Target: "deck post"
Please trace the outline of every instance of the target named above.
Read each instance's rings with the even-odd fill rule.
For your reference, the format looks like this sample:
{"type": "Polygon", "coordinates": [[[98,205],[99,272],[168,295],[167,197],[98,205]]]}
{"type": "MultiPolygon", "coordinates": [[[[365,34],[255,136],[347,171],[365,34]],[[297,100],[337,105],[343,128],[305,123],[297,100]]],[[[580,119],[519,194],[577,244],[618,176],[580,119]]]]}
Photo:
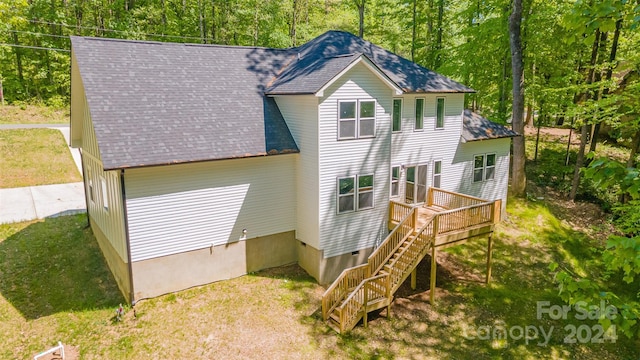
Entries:
{"type": "Polygon", "coordinates": [[[487,268],[486,279],[486,283],[489,284],[491,279],[491,274],[492,266],[491,268],[492,258],[492,250],[493,244],[492,237],[493,233],[490,233],[488,237],[487,256],[487,268]]]}
{"type": "Polygon", "coordinates": [[[435,304],[435,297],[436,275],[436,257],[437,253],[436,248],[434,245],[431,250],[431,264],[430,285],[430,302],[432,306],[435,304]]]}
{"type": "Polygon", "coordinates": [[[417,286],[417,266],[415,267],[411,273],[411,288],[412,290],[416,290],[417,286]]]}
{"type": "Polygon", "coordinates": [[[412,218],[413,216],[412,222],[413,220],[413,230],[414,232],[418,230],[417,227],[418,221],[418,217],[419,213],[417,207],[413,207],[412,212],[413,210],[412,218]]]}
{"type": "Polygon", "coordinates": [[[363,319],[363,324],[365,328],[367,327],[368,313],[368,282],[365,282],[364,287],[364,297],[363,312],[364,310],[363,319]]]}

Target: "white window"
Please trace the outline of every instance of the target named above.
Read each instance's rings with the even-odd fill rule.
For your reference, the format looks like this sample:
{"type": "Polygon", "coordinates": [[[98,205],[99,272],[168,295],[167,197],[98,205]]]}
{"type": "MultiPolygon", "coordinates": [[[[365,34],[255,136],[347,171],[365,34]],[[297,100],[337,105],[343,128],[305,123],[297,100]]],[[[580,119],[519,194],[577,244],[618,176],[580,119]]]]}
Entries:
{"type": "Polygon", "coordinates": [[[355,211],[355,176],[351,177],[338,178],[338,213],[342,213],[355,211]]]}
{"type": "Polygon", "coordinates": [[[107,184],[104,178],[101,178],[101,182],[102,198],[104,210],[108,211],[109,207],[108,193],[107,188],[107,184]]]}
{"type": "Polygon", "coordinates": [[[479,155],[474,155],[474,169],[473,182],[479,182],[489,180],[493,180],[495,175],[496,154],[483,154],[479,155]]]}
{"type": "Polygon", "coordinates": [[[416,99],[415,100],[415,130],[421,130],[423,129],[424,117],[424,107],[425,99],[423,98],[418,98],[416,99]]]}
{"type": "Polygon", "coordinates": [[[352,101],[339,101],[338,128],[338,139],[344,139],[368,138],[375,136],[375,114],[376,102],[373,100],[356,100],[352,101]]]}
{"type": "Polygon", "coordinates": [[[94,192],[93,185],[91,168],[88,167],[87,170],[88,187],[89,199],[91,202],[95,202],[94,192]]]}
{"type": "Polygon", "coordinates": [[[402,117],[402,99],[398,98],[397,99],[393,99],[393,104],[392,125],[392,131],[395,132],[399,132],[401,131],[402,117]]]}
{"type": "Polygon", "coordinates": [[[391,169],[391,197],[397,197],[399,194],[399,188],[400,170],[400,166],[393,166],[391,169]]]}
{"type": "Polygon", "coordinates": [[[338,213],[344,213],[373,208],[374,206],[374,174],[366,174],[368,175],[363,175],[344,177],[338,178],[338,213]]]}
{"type": "Polygon", "coordinates": [[[442,161],[438,160],[436,160],[435,162],[434,160],[433,173],[433,179],[432,186],[436,188],[440,188],[441,186],[441,179],[442,165],[442,161]]]}
{"type": "Polygon", "coordinates": [[[440,129],[444,128],[444,123],[445,103],[445,99],[443,98],[437,98],[436,115],[436,129],[440,129]]]}
{"type": "Polygon", "coordinates": [[[374,190],[373,186],[374,182],[374,178],[373,173],[369,175],[364,175],[358,176],[358,205],[357,203],[358,210],[369,209],[374,207],[374,190]]]}

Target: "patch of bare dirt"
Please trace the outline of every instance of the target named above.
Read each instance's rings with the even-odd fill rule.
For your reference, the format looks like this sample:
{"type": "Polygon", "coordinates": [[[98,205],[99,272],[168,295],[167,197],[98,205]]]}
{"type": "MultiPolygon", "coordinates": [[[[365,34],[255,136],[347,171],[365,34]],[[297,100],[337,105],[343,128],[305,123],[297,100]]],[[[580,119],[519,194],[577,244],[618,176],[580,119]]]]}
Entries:
{"type": "MultiPolygon", "coordinates": [[[[540,134],[542,140],[549,141],[556,141],[566,143],[569,137],[570,132],[571,134],[571,141],[572,145],[579,145],[580,141],[580,135],[577,131],[569,129],[562,128],[544,127],[540,127],[540,134]]],[[[525,126],[525,135],[529,137],[535,137],[537,133],[537,128],[532,126],[525,126]]]]}
{"type": "Polygon", "coordinates": [[[599,205],[585,201],[572,201],[566,198],[565,194],[551,187],[539,187],[532,183],[527,183],[527,190],[538,201],[544,201],[554,215],[573,229],[584,233],[600,240],[603,241],[616,230],[607,220],[609,215],[603,211],[599,205]]]}

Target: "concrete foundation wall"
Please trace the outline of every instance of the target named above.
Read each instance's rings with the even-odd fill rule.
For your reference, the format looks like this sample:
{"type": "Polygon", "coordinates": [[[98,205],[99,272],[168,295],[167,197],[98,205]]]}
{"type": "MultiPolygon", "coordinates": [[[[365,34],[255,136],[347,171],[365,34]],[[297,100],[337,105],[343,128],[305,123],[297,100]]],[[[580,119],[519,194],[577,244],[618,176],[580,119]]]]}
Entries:
{"type": "Polygon", "coordinates": [[[162,257],[133,262],[133,270],[135,301],[146,298],[154,297],[188,288],[221,280],[225,280],[244,275],[250,272],[296,262],[295,239],[294,231],[282,233],[245,240],[162,257]]]}
{"type": "Polygon", "coordinates": [[[129,268],[111,244],[100,228],[94,224],[92,219],[90,218],[92,230],[110,270],[113,275],[120,290],[123,294],[127,301],[131,302],[131,289],[129,273],[129,268]]]}
{"type": "Polygon", "coordinates": [[[308,273],[317,280],[319,284],[324,285],[330,284],[341,274],[344,269],[362,264],[366,262],[368,257],[373,251],[373,247],[362,249],[355,254],[348,253],[328,258],[323,258],[323,252],[299,241],[297,247],[298,253],[298,264],[308,273]]]}

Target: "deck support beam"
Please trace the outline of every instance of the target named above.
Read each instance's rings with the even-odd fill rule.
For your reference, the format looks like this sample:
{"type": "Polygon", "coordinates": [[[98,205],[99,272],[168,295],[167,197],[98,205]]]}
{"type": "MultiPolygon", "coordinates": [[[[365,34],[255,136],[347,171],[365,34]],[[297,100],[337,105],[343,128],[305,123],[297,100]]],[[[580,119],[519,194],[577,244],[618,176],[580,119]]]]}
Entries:
{"type": "Polygon", "coordinates": [[[435,246],[433,246],[431,250],[431,264],[430,285],[430,302],[432,306],[435,304],[435,294],[436,278],[436,274],[437,266],[436,259],[437,251],[435,246]]]}
{"type": "Polygon", "coordinates": [[[417,266],[415,267],[411,273],[411,288],[412,290],[416,290],[417,286],[417,266]]]}
{"type": "Polygon", "coordinates": [[[487,254],[487,263],[486,284],[489,284],[491,280],[492,264],[492,255],[493,241],[492,237],[493,233],[490,233],[488,237],[487,254]]]}

